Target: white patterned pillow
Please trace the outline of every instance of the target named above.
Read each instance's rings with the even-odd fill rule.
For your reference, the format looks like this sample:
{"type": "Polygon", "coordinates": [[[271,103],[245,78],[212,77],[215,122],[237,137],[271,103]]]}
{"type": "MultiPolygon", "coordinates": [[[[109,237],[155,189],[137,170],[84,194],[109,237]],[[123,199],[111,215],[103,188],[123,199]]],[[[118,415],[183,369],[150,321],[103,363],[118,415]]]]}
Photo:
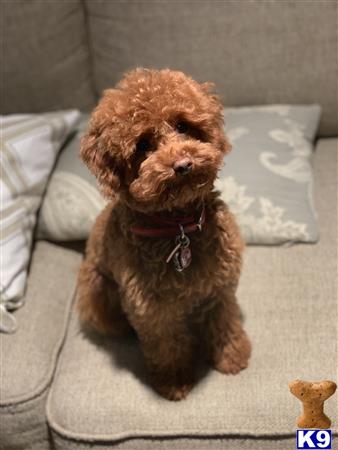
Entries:
{"type": "Polygon", "coordinates": [[[249,244],[281,244],[299,242],[315,242],[319,239],[312,194],[313,182],[311,159],[313,146],[321,111],[318,105],[301,106],[279,105],[253,107],[240,107],[225,110],[226,132],[233,147],[232,151],[225,159],[225,164],[215,185],[221,192],[223,198],[235,215],[245,241],[249,244]]]}
{"type": "Polygon", "coordinates": [[[0,266],[1,282],[0,325],[0,331],[14,332],[16,327],[14,317],[9,313],[22,305],[22,299],[25,289],[33,231],[36,220],[36,213],[40,205],[46,184],[58,153],[63,143],[74,127],[79,118],[79,112],[72,110],[44,114],[16,115],[0,116],[1,124],[1,153],[0,157],[1,171],[1,215],[0,219],[1,229],[0,249],[2,257],[0,266]]]}

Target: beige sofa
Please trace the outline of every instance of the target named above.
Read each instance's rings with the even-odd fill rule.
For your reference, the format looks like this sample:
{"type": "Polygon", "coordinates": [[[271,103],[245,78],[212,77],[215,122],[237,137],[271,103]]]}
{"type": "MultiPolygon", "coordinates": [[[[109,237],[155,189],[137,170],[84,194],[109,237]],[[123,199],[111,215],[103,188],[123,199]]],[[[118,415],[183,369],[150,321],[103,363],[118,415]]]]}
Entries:
{"type": "MultiPolygon", "coordinates": [[[[255,246],[247,247],[239,294],[247,329],[253,342],[253,353],[250,367],[239,375],[226,377],[212,371],[203,373],[199,384],[185,402],[171,403],[157,396],[149,386],[138,346],[134,340],[118,342],[84,334],[80,329],[73,306],[76,289],[76,278],[84,243],[57,245],[42,240],[35,243],[26,296],[26,305],[15,313],[21,326],[15,335],[1,335],[2,372],[0,416],[2,449],[64,450],[87,449],[287,449],[295,447],[295,421],[301,407],[288,391],[288,382],[296,378],[337,380],[337,135],[337,3],[333,1],[229,1],[225,2],[171,1],[88,1],[44,2],[32,0],[5,3],[2,18],[5,35],[2,93],[2,113],[32,112],[74,107],[86,111],[92,108],[102,89],[113,84],[125,70],[137,65],[180,68],[198,79],[215,81],[225,104],[229,106],[271,103],[320,103],[323,111],[313,163],[315,176],[315,202],[319,220],[320,242],[314,245],[299,244],[288,248],[255,246]]],[[[327,413],[333,420],[333,433],[338,431],[335,398],[327,403],[327,413]]]]}

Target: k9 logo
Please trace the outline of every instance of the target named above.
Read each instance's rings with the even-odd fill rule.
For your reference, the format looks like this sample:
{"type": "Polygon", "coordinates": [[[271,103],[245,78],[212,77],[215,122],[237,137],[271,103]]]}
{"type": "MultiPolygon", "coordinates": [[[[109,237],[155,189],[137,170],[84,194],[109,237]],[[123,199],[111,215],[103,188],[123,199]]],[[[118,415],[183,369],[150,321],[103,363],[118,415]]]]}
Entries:
{"type": "Polygon", "coordinates": [[[298,429],[297,432],[297,449],[331,449],[332,439],[331,430],[321,430],[315,429],[317,430],[305,429],[298,429]]]}

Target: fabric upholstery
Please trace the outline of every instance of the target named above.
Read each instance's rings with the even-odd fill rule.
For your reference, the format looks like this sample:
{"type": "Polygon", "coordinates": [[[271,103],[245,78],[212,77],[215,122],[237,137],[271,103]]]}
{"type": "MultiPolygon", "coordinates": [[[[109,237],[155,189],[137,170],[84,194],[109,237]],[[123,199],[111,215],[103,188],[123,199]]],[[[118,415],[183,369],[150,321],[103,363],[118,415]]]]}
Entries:
{"type": "Polygon", "coordinates": [[[8,312],[22,306],[22,298],[26,286],[27,270],[30,258],[33,232],[36,221],[36,213],[40,205],[48,178],[53,168],[56,157],[62,145],[75,126],[81,114],[76,110],[37,114],[0,116],[1,126],[1,148],[0,161],[1,171],[0,184],[1,190],[0,223],[1,229],[0,248],[2,256],[0,266],[1,283],[0,326],[0,331],[12,332],[16,330],[15,318],[8,312]]]}
{"type": "Polygon", "coordinates": [[[105,88],[110,87],[120,79],[123,72],[136,66],[155,67],[167,67],[184,71],[201,81],[214,81],[226,107],[279,103],[296,104],[321,104],[323,111],[319,135],[338,135],[337,79],[338,75],[337,2],[328,0],[300,1],[291,0],[211,1],[134,1],[124,0],[116,2],[86,0],[96,90],[98,94],[105,88]]]}
{"type": "Polygon", "coordinates": [[[92,109],[94,102],[93,81],[97,94],[120,79],[123,72],[138,65],[152,67],[169,67],[184,70],[200,80],[215,81],[226,106],[251,105],[277,103],[318,103],[324,108],[319,135],[338,135],[337,82],[338,60],[336,15],[338,2],[329,0],[301,1],[287,0],[281,2],[277,0],[241,2],[235,0],[212,2],[187,1],[173,2],[167,1],[155,2],[122,0],[118,2],[108,2],[104,0],[72,0],[65,2],[17,1],[4,3],[1,16],[1,28],[4,34],[4,73],[1,88],[1,113],[34,112],[73,107],[84,110],[92,109]]]}
{"type": "Polygon", "coordinates": [[[3,41],[0,66],[2,71],[1,94],[1,114],[32,112],[42,112],[60,109],[76,108],[82,110],[91,109],[95,101],[90,76],[91,71],[83,5],[81,0],[53,1],[29,0],[2,1],[0,18],[3,41]]]}
{"type": "Polygon", "coordinates": [[[337,76],[337,2],[329,0],[301,1],[287,0],[280,2],[275,0],[242,2],[231,0],[224,2],[204,2],[184,0],[180,3],[167,1],[156,2],[123,0],[118,2],[108,2],[104,0],[72,0],[65,2],[17,1],[4,3],[1,27],[5,36],[4,57],[4,82],[1,87],[2,113],[33,112],[73,107],[85,110],[91,109],[94,103],[93,80],[98,94],[121,78],[123,72],[138,65],[152,67],[169,67],[184,70],[200,80],[210,80],[216,83],[226,106],[280,103],[319,103],[324,108],[319,135],[338,135],[337,76]]]}
{"type": "MultiPolygon", "coordinates": [[[[250,247],[246,250],[244,268],[238,295],[244,314],[245,326],[253,342],[253,353],[249,368],[235,376],[225,376],[211,370],[201,374],[201,380],[185,401],[174,403],[162,399],[149,387],[142,357],[135,341],[131,340],[119,342],[84,333],[80,328],[75,313],[72,318],[68,336],[47,402],[47,419],[52,431],[52,439],[57,450],[116,448],[161,449],[179,448],[202,449],[208,448],[219,449],[229,448],[257,450],[272,448],[284,449],[294,445],[295,422],[301,405],[289,392],[287,383],[297,378],[312,380],[329,379],[336,380],[337,358],[336,348],[337,334],[337,139],[319,141],[315,155],[315,198],[319,216],[320,240],[317,245],[301,244],[289,248],[275,247],[250,247]]],[[[333,432],[338,432],[335,400],[326,401],[326,412],[333,420],[333,432]]]]}
{"type": "Polygon", "coordinates": [[[45,405],[47,393],[54,374],[55,367],[67,328],[69,313],[75,288],[77,272],[81,258],[79,253],[56,246],[46,242],[38,242],[34,251],[25,299],[27,305],[14,313],[20,323],[20,327],[15,335],[0,334],[1,355],[0,412],[1,433],[0,448],[4,450],[20,449],[27,450],[31,445],[34,450],[41,448],[47,450],[48,434],[45,416],[45,405]]]}

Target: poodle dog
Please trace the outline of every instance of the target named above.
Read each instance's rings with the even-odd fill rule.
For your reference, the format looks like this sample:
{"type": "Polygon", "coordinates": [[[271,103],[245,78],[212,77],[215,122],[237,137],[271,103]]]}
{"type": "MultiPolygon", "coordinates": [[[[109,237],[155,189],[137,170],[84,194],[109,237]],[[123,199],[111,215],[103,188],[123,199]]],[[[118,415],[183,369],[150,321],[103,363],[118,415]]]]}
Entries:
{"type": "Polygon", "coordinates": [[[81,157],[98,180],[102,192],[110,201],[97,219],[87,243],[86,254],[79,273],[77,306],[81,319],[99,332],[113,336],[121,336],[134,330],[137,334],[154,389],[168,400],[180,400],[186,397],[196,381],[196,360],[202,356],[217,370],[226,374],[234,374],[247,367],[251,349],[249,340],[242,326],[241,314],[235,295],[241,268],[242,241],[233,217],[217,192],[213,191],[213,185],[224,156],[231,149],[223,130],[222,106],[217,96],[211,93],[211,83],[199,84],[180,71],[137,69],[127,73],[115,89],[107,90],[92,115],[88,130],[81,143],[81,157]]]}

